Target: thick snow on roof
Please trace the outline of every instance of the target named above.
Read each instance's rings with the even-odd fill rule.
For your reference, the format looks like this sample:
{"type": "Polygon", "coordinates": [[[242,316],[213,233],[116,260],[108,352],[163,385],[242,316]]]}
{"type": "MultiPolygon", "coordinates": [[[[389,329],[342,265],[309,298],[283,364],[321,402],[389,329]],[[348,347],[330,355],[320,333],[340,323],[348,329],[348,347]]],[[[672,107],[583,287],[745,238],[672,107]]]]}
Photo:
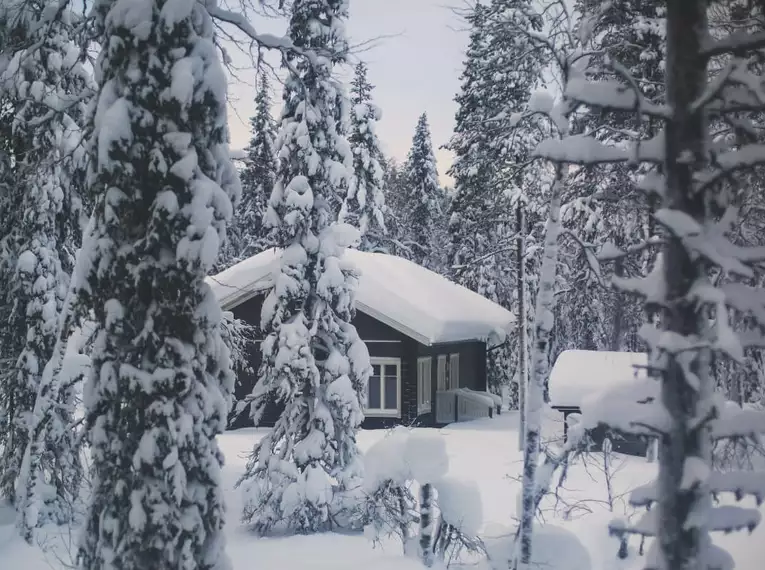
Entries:
{"type": "MultiPolygon", "coordinates": [[[[496,333],[501,339],[508,325],[514,321],[512,313],[479,295],[403,258],[387,254],[363,252],[349,249],[345,255],[361,273],[356,305],[357,309],[426,345],[438,343],[472,340],[488,340],[496,333]]],[[[229,310],[272,286],[274,272],[279,268],[280,250],[270,249],[239,263],[208,280],[223,309],[229,310]]]]}
{"type": "Polygon", "coordinates": [[[567,350],[560,354],[552,369],[549,380],[550,400],[553,407],[579,407],[585,398],[595,393],[612,388],[617,385],[628,383],[636,377],[645,377],[645,368],[635,368],[635,366],[646,367],[648,362],[646,353],[573,350],[567,350]]]}

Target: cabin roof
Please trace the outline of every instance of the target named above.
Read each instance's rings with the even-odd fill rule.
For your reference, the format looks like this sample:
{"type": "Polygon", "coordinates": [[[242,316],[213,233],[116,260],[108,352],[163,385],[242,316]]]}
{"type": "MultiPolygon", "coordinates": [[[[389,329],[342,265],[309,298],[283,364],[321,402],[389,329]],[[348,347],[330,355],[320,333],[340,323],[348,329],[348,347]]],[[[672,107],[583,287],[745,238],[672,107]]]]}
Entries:
{"type": "Polygon", "coordinates": [[[580,407],[584,399],[591,395],[614,387],[621,384],[628,384],[637,376],[645,376],[648,359],[646,353],[615,352],[608,351],[566,350],[559,355],[551,371],[549,379],[550,405],[557,408],[565,408],[580,407]]]}
{"type": "MultiPolygon", "coordinates": [[[[425,345],[475,340],[502,342],[507,328],[514,320],[514,316],[499,305],[433,272],[403,258],[387,254],[364,252],[348,249],[344,259],[351,261],[361,274],[356,297],[356,308],[361,311],[425,345]]],[[[223,310],[230,310],[270,288],[273,283],[274,272],[278,271],[281,250],[269,249],[237,264],[217,275],[207,278],[223,310]]]]}

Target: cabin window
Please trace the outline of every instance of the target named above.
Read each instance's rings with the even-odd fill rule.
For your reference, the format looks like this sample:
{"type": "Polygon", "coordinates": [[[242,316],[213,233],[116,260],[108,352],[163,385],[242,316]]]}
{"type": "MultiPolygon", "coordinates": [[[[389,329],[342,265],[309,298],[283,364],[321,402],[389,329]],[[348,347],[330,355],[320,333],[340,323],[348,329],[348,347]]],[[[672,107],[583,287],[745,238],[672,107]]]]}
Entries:
{"type": "Polygon", "coordinates": [[[437,359],[437,391],[445,391],[449,389],[447,382],[447,355],[439,355],[437,359]]]}
{"type": "Polygon", "coordinates": [[[432,364],[432,358],[430,356],[418,358],[418,414],[431,411],[432,364]]]}
{"type": "Polygon", "coordinates": [[[400,417],[401,385],[401,361],[397,358],[376,358],[371,358],[372,372],[367,385],[367,402],[365,414],[369,416],[383,416],[400,417]]]}
{"type": "Polygon", "coordinates": [[[449,365],[448,384],[450,387],[450,389],[457,389],[460,387],[459,374],[459,353],[453,353],[449,355],[449,365]]]}

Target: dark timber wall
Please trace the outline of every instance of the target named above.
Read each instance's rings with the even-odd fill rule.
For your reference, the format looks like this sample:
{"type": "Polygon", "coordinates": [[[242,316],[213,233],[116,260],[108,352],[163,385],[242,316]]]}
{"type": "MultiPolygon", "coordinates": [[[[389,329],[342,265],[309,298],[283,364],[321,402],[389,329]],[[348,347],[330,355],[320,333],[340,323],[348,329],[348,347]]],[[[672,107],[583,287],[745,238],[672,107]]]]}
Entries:
{"type": "MultiPolygon", "coordinates": [[[[437,372],[436,357],[440,354],[451,354],[456,352],[460,354],[460,386],[477,390],[486,390],[486,343],[476,341],[426,346],[370,316],[359,311],[353,322],[361,338],[366,344],[371,357],[392,357],[401,359],[401,418],[379,417],[367,417],[362,425],[366,429],[387,428],[398,424],[428,426],[435,425],[435,394],[437,386],[437,372]],[[431,386],[431,412],[417,416],[417,359],[426,355],[433,356],[431,386]]],[[[250,394],[255,384],[261,357],[259,342],[250,349],[250,361],[253,372],[249,374],[239,374],[235,394],[237,402],[250,394]]],[[[260,315],[264,296],[260,295],[245,302],[233,309],[234,316],[256,326],[260,325],[260,315]]],[[[273,426],[283,406],[272,404],[267,407],[259,425],[273,426]]],[[[231,429],[253,426],[247,410],[230,424],[231,429]]]]}

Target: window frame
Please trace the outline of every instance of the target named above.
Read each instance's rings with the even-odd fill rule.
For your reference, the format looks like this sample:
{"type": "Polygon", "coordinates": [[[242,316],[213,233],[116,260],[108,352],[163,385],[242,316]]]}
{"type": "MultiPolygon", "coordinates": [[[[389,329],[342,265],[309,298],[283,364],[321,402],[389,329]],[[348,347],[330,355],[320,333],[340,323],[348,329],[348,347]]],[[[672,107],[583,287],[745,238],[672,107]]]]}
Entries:
{"type": "Polygon", "coordinates": [[[437,357],[437,391],[441,392],[449,390],[448,383],[448,375],[447,371],[448,359],[448,355],[444,354],[438,354],[437,357]]]}
{"type": "Polygon", "coordinates": [[[431,412],[432,408],[432,364],[433,360],[432,356],[423,356],[417,358],[417,407],[418,415],[431,412]],[[427,363],[426,370],[426,374],[420,374],[424,371],[420,366],[427,363]],[[423,402],[423,396],[426,396],[427,400],[423,402]]]}
{"type": "Polygon", "coordinates": [[[450,353],[448,356],[448,382],[450,389],[455,390],[459,388],[460,380],[460,352],[450,353]],[[456,361],[456,374],[453,374],[453,365],[456,361]]]}
{"type": "Polygon", "coordinates": [[[380,402],[383,407],[385,403],[385,376],[383,372],[385,365],[393,365],[396,367],[397,405],[397,410],[372,408],[369,407],[369,383],[367,383],[364,406],[364,413],[366,417],[376,417],[401,418],[402,382],[402,367],[401,358],[393,357],[370,357],[370,362],[372,366],[376,365],[380,366],[381,372],[380,376],[381,380],[380,385],[380,402]]]}

